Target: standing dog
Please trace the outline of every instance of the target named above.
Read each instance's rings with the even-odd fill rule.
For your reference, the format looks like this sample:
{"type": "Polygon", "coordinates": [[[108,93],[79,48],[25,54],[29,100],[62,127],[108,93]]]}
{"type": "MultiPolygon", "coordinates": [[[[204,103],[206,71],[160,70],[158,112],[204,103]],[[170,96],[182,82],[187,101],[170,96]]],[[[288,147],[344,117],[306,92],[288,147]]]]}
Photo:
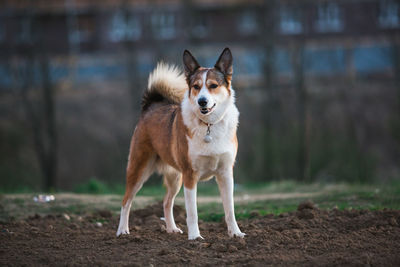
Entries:
{"type": "Polygon", "coordinates": [[[232,65],[233,61],[231,52],[227,47],[222,53],[213,68],[202,68],[188,50],[184,51],[183,58],[185,76],[175,67],[160,63],[154,71],[149,76],[148,88],[145,92],[142,99],[142,114],[136,127],[131,141],[127,172],[126,191],[123,199],[117,236],[129,233],[128,221],[131,204],[134,197],[151,174],[156,170],[163,175],[164,183],[167,189],[163,204],[167,233],[183,233],[176,225],[173,216],[173,208],[174,200],[183,182],[187,218],[188,236],[189,240],[202,238],[199,231],[196,199],[198,182],[208,180],[215,176],[220,190],[229,235],[241,237],[246,235],[240,231],[235,218],[233,196],[233,170],[238,144],[236,134],[239,113],[235,105],[235,94],[231,86],[232,75],[233,71],[232,65]]]}

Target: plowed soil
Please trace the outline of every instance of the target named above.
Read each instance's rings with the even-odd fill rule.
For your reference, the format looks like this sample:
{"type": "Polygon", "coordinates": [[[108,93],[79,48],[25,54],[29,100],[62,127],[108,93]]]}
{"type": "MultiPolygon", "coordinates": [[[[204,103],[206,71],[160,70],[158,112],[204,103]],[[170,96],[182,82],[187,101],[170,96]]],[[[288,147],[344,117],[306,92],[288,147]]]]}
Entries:
{"type": "Polygon", "coordinates": [[[166,234],[163,220],[161,203],[132,212],[130,222],[131,235],[115,238],[118,221],[118,216],[105,209],[82,217],[71,215],[59,215],[35,216],[19,221],[0,223],[0,266],[27,265],[96,265],[107,266],[122,265],[137,266],[190,265],[212,266],[223,265],[249,265],[253,266],[278,265],[298,266],[302,265],[345,266],[400,266],[400,211],[385,210],[381,211],[352,210],[348,211],[330,210],[319,210],[311,203],[301,203],[296,211],[276,216],[272,215],[260,216],[255,212],[252,219],[239,221],[240,228],[248,235],[243,239],[227,237],[226,224],[222,222],[211,223],[200,221],[200,231],[205,240],[188,241],[185,223],[185,210],[178,206],[174,211],[178,226],[184,230],[184,234],[166,234]]]}

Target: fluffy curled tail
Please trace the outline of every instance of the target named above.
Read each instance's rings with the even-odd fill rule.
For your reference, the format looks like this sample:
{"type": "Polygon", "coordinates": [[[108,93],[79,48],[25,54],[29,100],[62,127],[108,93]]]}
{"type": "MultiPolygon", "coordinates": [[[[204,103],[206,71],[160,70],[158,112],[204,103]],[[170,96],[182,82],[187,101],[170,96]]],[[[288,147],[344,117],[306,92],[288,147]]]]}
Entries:
{"type": "Polygon", "coordinates": [[[148,85],[147,89],[144,93],[142,99],[142,112],[146,111],[153,103],[157,102],[161,102],[173,104],[179,104],[183,101],[184,94],[187,89],[187,85],[185,77],[182,73],[176,66],[167,64],[160,62],[157,66],[149,76],[148,85]]]}

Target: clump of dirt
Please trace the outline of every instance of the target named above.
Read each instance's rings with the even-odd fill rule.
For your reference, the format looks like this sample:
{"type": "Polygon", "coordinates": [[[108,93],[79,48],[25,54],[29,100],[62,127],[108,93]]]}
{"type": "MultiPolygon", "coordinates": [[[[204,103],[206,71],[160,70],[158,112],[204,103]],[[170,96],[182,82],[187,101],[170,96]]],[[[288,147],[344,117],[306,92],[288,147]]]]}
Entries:
{"type": "Polygon", "coordinates": [[[316,208],[313,202],[309,201],[306,201],[299,204],[297,210],[297,217],[300,219],[312,219],[316,216],[316,212],[315,210],[316,208]]]}
{"type": "Polygon", "coordinates": [[[379,211],[353,210],[319,210],[311,201],[298,205],[298,210],[276,216],[270,214],[265,216],[257,214],[251,219],[239,221],[240,228],[248,235],[243,239],[227,237],[226,225],[222,222],[218,223],[200,222],[200,229],[204,240],[188,241],[185,223],[185,210],[178,205],[174,210],[177,225],[186,233],[182,234],[169,234],[165,232],[164,222],[159,218],[163,216],[162,204],[160,203],[132,212],[130,219],[131,234],[117,238],[115,234],[119,217],[106,210],[81,216],[61,214],[44,216],[36,215],[23,220],[0,224],[0,265],[131,265],[135,266],[162,265],[255,265],[376,265],[387,266],[400,264],[400,211],[387,210],[379,211]]]}

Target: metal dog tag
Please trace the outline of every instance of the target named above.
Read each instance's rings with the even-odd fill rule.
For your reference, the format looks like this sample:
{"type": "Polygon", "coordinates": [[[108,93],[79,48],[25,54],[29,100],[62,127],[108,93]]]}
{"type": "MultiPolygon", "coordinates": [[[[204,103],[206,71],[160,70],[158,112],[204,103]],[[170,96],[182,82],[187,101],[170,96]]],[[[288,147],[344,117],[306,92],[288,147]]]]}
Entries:
{"type": "Polygon", "coordinates": [[[204,142],[209,143],[212,141],[212,137],[211,136],[207,134],[207,135],[204,136],[204,142]]]}
{"type": "Polygon", "coordinates": [[[207,131],[206,135],[205,135],[203,140],[205,141],[203,142],[210,143],[212,140],[212,138],[210,134],[210,130],[211,124],[207,124],[207,131]]]}

